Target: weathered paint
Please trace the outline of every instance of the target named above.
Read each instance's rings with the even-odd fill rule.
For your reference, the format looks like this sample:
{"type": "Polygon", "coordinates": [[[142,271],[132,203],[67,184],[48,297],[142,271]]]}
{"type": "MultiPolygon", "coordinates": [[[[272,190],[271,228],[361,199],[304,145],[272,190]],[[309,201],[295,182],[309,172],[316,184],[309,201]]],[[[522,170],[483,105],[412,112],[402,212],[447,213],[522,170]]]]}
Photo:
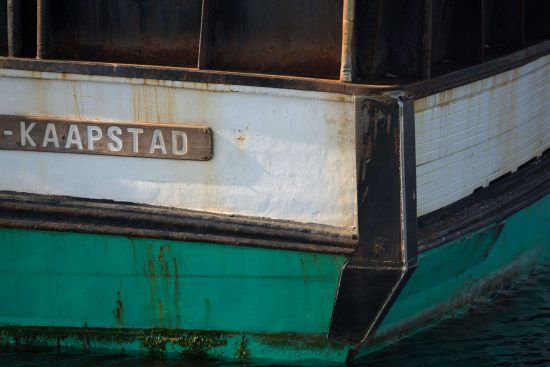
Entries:
{"type": "Polygon", "coordinates": [[[389,342],[419,330],[418,327],[434,322],[499,284],[503,277],[510,277],[532,270],[536,264],[544,264],[550,260],[550,195],[547,196],[499,223],[495,223],[473,233],[420,254],[417,268],[403,290],[378,331],[374,341],[363,353],[379,348],[389,342]]]}
{"type": "Polygon", "coordinates": [[[190,124],[204,124],[213,130],[213,159],[208,162],[174,162],[118,157],[96,157],[27,152],[0,152],[0,169],[11,174],[0,176],[0,189],[27,192],[125,201],[230,214],[236,214],[351,227],[356,226],[355,167],[355,137],[353,97],[336,94],[226,85],[37,72],[0,69],[0,114],[37,116],[106,121],[190,124]]]}
{"type": "Polygon", "coordinates": [[[521,165],[550,148],[550,105],[547,101],[550,96],[550,56],[545,56],[521,67],[469,84],[420,99],[415,102],[418,215],[423,215],[443,207],[469,195],[477,188],[488,185],[491,181],[509,172],[514,171],[521,165]]]}
{"type": "MultiPolygon", "coordinates": [[[[133,240],[121,237],[0,229],[0,305],[0,342],[59,345],[86,348],[92,347],[160,352],[169,351],[233,358],[294,360],[317,359],[344,361],[350,346],[328,342],[326,335],[343,257],[292,252],[230,247],[207,244],[169,243],[165,241],[133,240]]],[[[518,212],[506,220],[420,254],[418,267],[391,309],[377,334],[376,343],[361,351],[367,353],[462,305],[497,284],[502,277],[530,270],[534,264],[549,261],[550,233],[550,195],[518,212]]]]}
{"type": "Polygon", "coordinates": [[[0,228],[0,305],[0,324],[17,327],[2,329],[7,338],[55,343],[59,340],[62,345],[82,346],[83,340],[91,346],[139,349],[155,349],[167,344],[174,350],[197,349],[215,337],[221,341],[213,354],[232,358],[237,349],[234,342],[245,339],[256,357],[271,357],[272,345],[278,341],[281,354],[293,359],[301,356],[333,359],[330,353],[335,353],[326,338],[341,267],[346,259],[342,256],[234,247],[202,243],[191,243],[71,233],[20,230],[0,228]],[[301,351],[288,347],[296,343],[286,343],[287,338],[299,344],[316,341],[316,348],[301,351]]]}
{"type": "Polygon", "coordinates": [[[297,332],[318,333],[327,332],[340,270],[345,257],[339,256],[248,248],[200,243],[190,243],[71,233],[0,229],[0,256],[3,265],[0,280],[2,312],[1,323],[16,325],[82,326],[85,322],[89,327],[178,328],[189,330],[217,330],[241,332],[297,332]]]}
{"type": "Polygon", "coordinates": [[[139,351],[160,356],[166,353],[182,353],[197,358],[220,358],[245,361],[249,360],[281,363],[281,361],[301,361],[304,365],[309,361],[311,365],[318,366],[320,361],[336,363],[345,359],[348,347],[340,343],[328,341],[325,334],[312,334],[280,333],[268,334],[250,333],[206,332],[191,332],[184,330],[155,329],[151,330],[139,329],[102,329],[83,327],[77,328],[21,327],[0,326],[0,345],[18,344],[40,346],[72,347],[84,350],[95,349],[107,349],[115,351],[139,351]]]}

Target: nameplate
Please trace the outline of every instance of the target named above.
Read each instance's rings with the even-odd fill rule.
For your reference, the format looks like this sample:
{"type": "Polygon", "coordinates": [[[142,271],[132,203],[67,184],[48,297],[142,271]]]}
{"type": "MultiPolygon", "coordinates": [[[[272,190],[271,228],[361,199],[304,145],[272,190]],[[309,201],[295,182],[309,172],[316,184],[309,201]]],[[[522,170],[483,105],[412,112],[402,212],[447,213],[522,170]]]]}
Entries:
{"type": "Polygon", "coordinates": [[[212,155],[212,130],[206,126],[192,125],[136,123],[126,123],[94,121],[36,118],[17,116],[0,116],[0,150],[11,150],[99,155],[204,161],[211,159],[212,155]]]}

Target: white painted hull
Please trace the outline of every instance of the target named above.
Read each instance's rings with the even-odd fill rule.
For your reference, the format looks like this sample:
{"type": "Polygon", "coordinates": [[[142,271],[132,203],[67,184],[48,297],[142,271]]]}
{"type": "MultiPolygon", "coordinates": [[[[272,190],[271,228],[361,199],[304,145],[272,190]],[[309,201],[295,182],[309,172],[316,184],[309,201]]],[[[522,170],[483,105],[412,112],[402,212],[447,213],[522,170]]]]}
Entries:
{"type": "Polygon", "coordinates": [[[213,132],[213,160],[201,162],[30,152],[0,151],[0,169],[7,174],[0,175],[0,190],[8,190],[132,202],[218,213],[233,214],[351,227],[356,225],[354,126],[354,110],[353,97],[334,94],[250,87],[62,74],[7,70],[0,70],[0,114],[82,119],[89,120],[207,125],[213,132]]]}
{"type": "MultiPolygon", "coordinates": [[[[213,129],[213,160],[204,162],[12,151],[0,151],[0,190],[59,195],[132,202],[218,213],[234,214],[353,228],[357,223],[355,124],[354,96],[280,89],[36,72],[0,69],[0,114],[107,121],[188,124],[203,124],[213,129]]],[[[545,102],[550,94],[550,55],[513,70],[415,101],[418,215],[423,215],[455,202],[540,154],[550,147],[550,107],[545,102]]]]}

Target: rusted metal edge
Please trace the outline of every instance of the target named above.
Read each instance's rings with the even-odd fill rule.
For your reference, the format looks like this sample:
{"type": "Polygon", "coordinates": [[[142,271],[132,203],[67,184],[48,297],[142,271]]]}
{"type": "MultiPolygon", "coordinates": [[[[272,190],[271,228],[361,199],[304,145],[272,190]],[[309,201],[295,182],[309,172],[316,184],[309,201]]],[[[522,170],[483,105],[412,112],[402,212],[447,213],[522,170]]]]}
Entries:
{"type": "Polygon", "coordinates": [[[392,93],[377,97],[356,97],[357,196],[359,245],[341,271],[340,280],[332,315],[329,336],[333,340],[345,341],[353,346],[348,353],[347,362],[352,362],[362,345],[372,337],[383,320],[416,266],[417,245],[416,240],[416,174],[414,136],[414,104],[412,98],[400,93],[392,93]]]}
{"type": "Polygon", "coordinates": [[[0,68],[9,69],[59,73],[91,75],[115,77],[152,79],[201,83],[223,84],[275,88],[337,93],[349,95],[362,94],[376,94],[397,87],[397,85],[364,85],[345,83],[335,80],[285,76],[254,73],[248,73],[213,70],[199,70],[195,68],[168,67],[91,62],[56,60],[39,60],[24,58],[18,58],[0,57],[0,68]]]}
{"type": "Polygon", "coordinates": [[[505,56],[498,58],[442,76],[427,80],[417,82],[405,81],[389,81],[385,85],[382,81],[377,84],[358,84],[346,83],[335,80],[272,75],[255,73],[245,73],[184,68],[90,62],[54,60],[40,60],[21,58],[0,57],[0,68],[9,69],[105,76],[152,79],[206,83],[239,85],[327,92],[351,95],[375,95],[394,90],[405,90],[417,99],[425,96],[473,82],[521,66],[550,53],[550,40],[548,40],[505,56]]]}
{"type": "Polygon", "coordinates": [[[187,210],[167,209],[145,205],[22,193],[0,191],[0,226],[4,227],[56,231],[68,231],[133,237],[154,238],[181,241],[204,242],[243,246],[349,255],[357,245],[357,236],[353,230],[331,226],[233,215],[215,214],[187,210]]]}
{"type": "Polygon", "coordinates": [[[485,188],[480,189],[467,197],[434,212],[424,215],[418,219],[418,231],[419,251],[423,252],[464,236],[474,231],[503,220],[544,197],[550,193],[550,150],[540,157],[526,164],[515,172],[501,178],[485,188]]]}
{"type": "Polygon", "coordinates": [[[480,80],[517,68],[533,61],[539,58],[550,54],[550,40],[548,40],[505,56],[486,61],[484,63],[464,68],[454,72],[428,80],[420,81],[406,85],[402,88],[418,99],[480,80]]]}

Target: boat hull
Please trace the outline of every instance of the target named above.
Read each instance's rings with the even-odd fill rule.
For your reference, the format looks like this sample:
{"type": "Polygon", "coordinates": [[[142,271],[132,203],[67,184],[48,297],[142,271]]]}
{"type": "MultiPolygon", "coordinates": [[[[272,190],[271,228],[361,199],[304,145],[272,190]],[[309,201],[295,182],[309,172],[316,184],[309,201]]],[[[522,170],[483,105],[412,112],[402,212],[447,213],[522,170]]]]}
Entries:
{"type": "MultiPolygon", "coordinates": [[[[0,121],[13,149],[1,151],[0,199],[0,340],[4,342],[151,352],[169,351],[224,358],[289,361],[320,360],[339,363],[370,352],[439,319],[497,285],[504,278],[532,269],[534,264],[548,261],[550,162],[548,151],[548,109],[544,103],[550,58],[542,48],[538,56],[520,53],[514,65],[465,77],[428,81],[423,89],[413,85],[384,93],[384,89],[292,90],[285,84],[268,86],[204,83],[127,67],[34,61],[5,62],[0,70],[0,121]],[[212,159],[202,162],[103,155],[107,150],[94,151],[92,131],[119,131],[122,124],[148,124],[158,129],[192,123],[212,129],[212,159]],[[44,152],[53,137],[31,127],[30,120],[69,129],[63,151],[44,152]],[[86,136],[87,154],[70,154],[80,125],[86,136]]],[[[151,137],[150,155],[157,151],[157,139],[151,137]]]]}
{"type": "Polygon", "coordinates": [[[418,257],[418,266],[378,330],[373,340],[362,348],[362,353],[367,354],[404,336],[409,335],[439,321],[443,317],[451,315],[469,302],[506,283],[512,278],[530,271],[550,260],[550,194],[501,221],[496,222],[454,240],[420,253],[418,257]]]}
{"type": "MultiPolygon", "coordinates": [[[[268,359],[291,361],[320,360],[343,363],[352,345],[327,341],[327,335],[341,269],[345,261],[345,256],[269,249],[258,249],[202,243],[194,243],[89,234],[2,228],[0,232],[0,253],[3,260],[0,281],[1,325],[2,342],[152,352],[181,352],[221,358],[268,359]]],[[[500,284],[502,279],[526,272],[549,260],[550,232],[550,194],[501,221],[496,222],[456,239],[420,253],[417,267],[372,340],[362,347],[360,354],[366,354],[438,320],[500,284]]]]}

